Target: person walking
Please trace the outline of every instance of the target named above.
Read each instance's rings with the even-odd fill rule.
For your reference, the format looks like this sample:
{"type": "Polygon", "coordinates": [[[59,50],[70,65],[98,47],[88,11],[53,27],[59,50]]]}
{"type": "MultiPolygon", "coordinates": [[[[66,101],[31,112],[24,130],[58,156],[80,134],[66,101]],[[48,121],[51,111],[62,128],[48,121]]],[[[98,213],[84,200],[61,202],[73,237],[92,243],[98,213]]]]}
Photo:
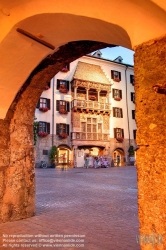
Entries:
{"type": "Polygon", "coordinates": [[[117,155],[117,166],[121,165],[120,164],[120,157],[121,156],[117,155]]]}
{"type": "Polygon", "coordinates": [[[86,155],[85,160],[85,168],[88,168],[89,164],[89,155],[86,155]]]}

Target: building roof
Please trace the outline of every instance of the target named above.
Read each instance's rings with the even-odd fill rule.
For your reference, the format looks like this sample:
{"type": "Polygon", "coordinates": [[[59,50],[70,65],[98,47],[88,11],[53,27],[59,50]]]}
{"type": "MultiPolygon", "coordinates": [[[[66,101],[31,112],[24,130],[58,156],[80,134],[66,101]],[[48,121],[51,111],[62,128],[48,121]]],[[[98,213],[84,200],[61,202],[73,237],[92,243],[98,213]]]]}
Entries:
{"type": "Polygon", "coordinates": [[[88,54],[88,55],[85,56],[88,57],[95,58],[96,59],[105,61],[117,64],[124,66],[133,67],[131,68],[135,67],[133,65],[120,62],[114,61],[117,59],[112,60],[108,59],[101,57],[103,58],[98,58],[88,54]]]}
{"type": "Polygon", "coordinates": [[[86,81],[101,83],[105,84],[109,84],[111,83],[108,79],[100,66],[92,64],[81,62],[79,61],[77,65],[77,67],[73,76],[74,79],[78,79],[86,81]]]}

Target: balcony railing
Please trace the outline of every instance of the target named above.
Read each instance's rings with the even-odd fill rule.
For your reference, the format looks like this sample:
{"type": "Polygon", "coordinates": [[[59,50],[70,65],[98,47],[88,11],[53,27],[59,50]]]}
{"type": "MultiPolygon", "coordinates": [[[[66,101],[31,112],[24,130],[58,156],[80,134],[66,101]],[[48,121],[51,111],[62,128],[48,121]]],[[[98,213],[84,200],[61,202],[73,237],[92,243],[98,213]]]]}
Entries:
{"type": "Polygon", "coordinates": [[[82,132],[72,132],[72,140],[93,140],[108,141],[109,139],[109,134],[103,133],[90,133],[86,132],[88,133],[82,132]]]}
{"type": "Polygon", "coordinates": [[[110,111],[111,107],[111,104],[109,103],[102,103],[95,101],[79,100],[75,100],[77,99],[73,100],[71,104],[71,108],[77,107],[78,108],[87,109],[102,110],[106,111],[110,111]]]}

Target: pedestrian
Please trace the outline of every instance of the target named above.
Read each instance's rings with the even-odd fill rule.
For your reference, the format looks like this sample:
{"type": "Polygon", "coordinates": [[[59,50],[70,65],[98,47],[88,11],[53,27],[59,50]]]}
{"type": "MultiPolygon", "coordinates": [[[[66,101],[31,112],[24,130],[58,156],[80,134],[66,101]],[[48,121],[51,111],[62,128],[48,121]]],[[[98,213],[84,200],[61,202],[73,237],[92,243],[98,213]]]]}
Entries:
{"type": "Polygon", "coordinates": [[[94,159],[93,156],[90,155],[89,160],[89,162],[88,167],[93,168],[94,163],[94,159]]]}
{"type": "Polygon", "coordinates": [[[94,160],[94,168],[98,168],[98,164],[99,160],[98,157],[95,157],[94,160]]]}
{"type": "Polygon", "coordinates": [[[117,155],[117,166],[121,165],[120,164],[120,157],[121,156],[117,155]]]}
{"type": "Polygon", "coordinates": [[[88,168],[89,164],[89,155],[87,154],[85,158],[85,168],[88,168]]]}

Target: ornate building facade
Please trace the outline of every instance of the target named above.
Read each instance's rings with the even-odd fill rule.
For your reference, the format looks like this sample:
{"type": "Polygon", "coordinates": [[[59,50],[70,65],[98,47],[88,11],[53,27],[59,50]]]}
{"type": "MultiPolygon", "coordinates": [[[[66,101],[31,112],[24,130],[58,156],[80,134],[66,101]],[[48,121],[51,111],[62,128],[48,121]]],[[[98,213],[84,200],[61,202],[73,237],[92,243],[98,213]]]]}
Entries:
{"type": "Polygon", "coordinates": [[[131,156],[131,150],[136,149],[135,137],[136,133],[134,91],[134,82],[133,65],[123,64],[121,56],[112,61],[101,58],[101,52],[97,51],[92,55],[83,56],[65,67],[51,81],[45,89],[38,103],[35,115],[38,122],[38,138],[36,146],[36,162],[37,166],[43,160],[49,163],[49,153],[52,146],[56,145],[58,149],[57,162],[57,166],[64,164],[73,167],[83,167],[85,156],[88,154],[95,156],[99,155],[106,156],[111,164],[112,161],[116,167],[117,161],[117,156],[120,156],[120,165],[123,166],[129,163],[129,156],[131,156]]]}

